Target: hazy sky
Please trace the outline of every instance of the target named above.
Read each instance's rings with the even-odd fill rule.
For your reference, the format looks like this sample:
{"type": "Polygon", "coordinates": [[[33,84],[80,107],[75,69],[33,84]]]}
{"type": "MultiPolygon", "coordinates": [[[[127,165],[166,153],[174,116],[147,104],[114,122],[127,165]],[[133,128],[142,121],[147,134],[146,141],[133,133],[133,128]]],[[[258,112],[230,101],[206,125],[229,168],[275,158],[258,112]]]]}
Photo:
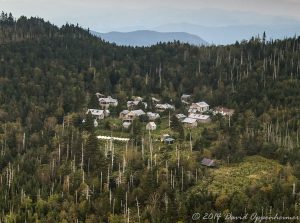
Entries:
{"type": "Polygon", "coordinates": [[[171,23],[179,23],[184,22],[209,26],[217,26],[241,24],[261,23],[294,22],[291,20],[296,20],[300,21],[300,0],[181,0],[105,0],[13,0],[0,0],[0,10],[7,12],[12,12],[14,16],[26,15],[27,16],[37,16],[42,17],[57,25],[61,25],[67,22],[76,23],[78,22],[81,26],[103,32],[115,30],[130,29],[129,27],[136,28],[149,28],[171,23]]]}

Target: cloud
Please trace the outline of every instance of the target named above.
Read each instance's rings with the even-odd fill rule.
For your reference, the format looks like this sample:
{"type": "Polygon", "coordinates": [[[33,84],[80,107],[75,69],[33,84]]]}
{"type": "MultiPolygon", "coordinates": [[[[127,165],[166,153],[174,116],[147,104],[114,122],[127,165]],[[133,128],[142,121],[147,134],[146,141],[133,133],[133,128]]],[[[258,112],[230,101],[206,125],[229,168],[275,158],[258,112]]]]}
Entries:
{"type": "Polygon", "coordinates": [[[293,17],[300,20],[300,3],[296,0],[184,0],[186,1],[178,0],[108,0],[25,0],[0,0],[1,4],[1,9],[7,12],[12,12],[14,16],[26,15],[27,16],[37,16],[42,17],[56,24],[61,25],[67,22],[78,23],[85,27],[89,27],[101,31],[108,31],[128,26],[151,27],[172,22],[187,22],[219,25],[239,23],[247,23],[251,20],[258,23],[263,21],[262,17],[252,19],[253,13],[258,13],[264,15],[274,15],[284,17],[293,17]],[[205,15],[200,18],[199,14],[205,15]],[[215,9],[210,11],[207,8],[215,9]],[[245,14],[250,11],[252,14],[245,14]],[[222,13],[218,13],[220,9],[222,13]]]}

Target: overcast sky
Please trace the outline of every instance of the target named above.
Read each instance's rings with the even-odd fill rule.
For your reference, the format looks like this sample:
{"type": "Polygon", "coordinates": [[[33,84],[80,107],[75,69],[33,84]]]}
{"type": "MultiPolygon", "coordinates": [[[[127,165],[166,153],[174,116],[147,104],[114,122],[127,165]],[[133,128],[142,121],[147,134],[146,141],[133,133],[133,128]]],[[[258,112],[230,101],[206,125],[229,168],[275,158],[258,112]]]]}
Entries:
{"type": "Polygon", "coordinates": [[[88,27],[94,30],[102,32],[116,30],[142,28],[149,28],[171,23],[191,23],[200,25],[213,26],[237,25],[253,23],[268,23],[287,22],[300,21],[300,0],[179,0],[87,0],[0,0],[0,10],[7,12],[11,12],[17,17],[21,15],[32,16],[38,16],[58,25],[66,24],[66,22],[77,23],[86,28],[88,27]]]}

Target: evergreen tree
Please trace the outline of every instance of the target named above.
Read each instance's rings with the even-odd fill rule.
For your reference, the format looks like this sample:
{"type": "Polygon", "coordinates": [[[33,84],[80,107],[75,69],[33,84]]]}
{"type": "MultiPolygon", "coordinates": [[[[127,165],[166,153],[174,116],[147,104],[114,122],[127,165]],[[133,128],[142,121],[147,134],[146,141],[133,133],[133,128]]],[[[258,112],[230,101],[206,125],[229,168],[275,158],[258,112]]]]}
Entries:
{"type": "Polygon", "coordinates": [[[95,128],[94,125],[94,120],[93,116],[89,113],[90,114],[87,114],[85,118],[83,123],[84,127],[84,129],[92,133],[93,133],[95,128]]]}
{"type": "Polygon", "coordinates": [[[93,94],[91,98],[90,99],[88,106],[89,109],[97,109],[101,106],[99,106],[99,101],[97,96],[95,95],[97,94],[93,94]]]}
{"type": "Polygon", "coordinates": [[[106,160],[103,152],[101,148],[100,149],[99,141],[96,136],[95,133],[91,133],[93,134],[90,134],[84,147],[85,152],[84,156],[84,160],[85,164],[84,164],[86,172],[95,172],[100,175],[101,171],[104,173],[106,172],[106,160]]]}

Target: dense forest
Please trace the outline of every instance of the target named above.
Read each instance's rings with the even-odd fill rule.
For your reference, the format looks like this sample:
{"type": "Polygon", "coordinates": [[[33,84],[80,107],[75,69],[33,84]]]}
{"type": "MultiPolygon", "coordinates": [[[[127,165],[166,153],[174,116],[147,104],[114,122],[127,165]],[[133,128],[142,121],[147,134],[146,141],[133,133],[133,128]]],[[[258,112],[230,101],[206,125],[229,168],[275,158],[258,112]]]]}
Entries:
{"type": "MultiPolygon", "coordinates": [[[[102,41],[77,25],[66,24],[60,28],[39,18],[14,17],[3,12],[0,16],[0,211],[0,222],[173,222],[192,222],[193,213],[223,213],[218,222],[254,222],[249,219],[236,221],[225,219],[226,212],[241,217],[245,212],[263,215],[277,213],[282,216],[298,216],[300,212],[300,141],[300,36],[281,40],[268,40],[264,34],[232,45],[220,46],[194,46],[177,42],[161,43],[151,47],[137,48],[119,46],[102,41]],[[185,111],[179,97],[185,93],[192,94],[195,101],[204,100],[213,107],[220,105],[236,109],[230,122],[219,115],[213,118],[213,128],[206,128],[193,141],[192,150],[179,147],[162,145],[154,150],[158,158],[152,166],[152,151],[142,154],[142,148],[150,146],[151,140],[144,142],[144,131],[139,131],[140,123],[134,123],[131,141],[126,147],[126,152],[106,154],[104,150],[107,145],[96,139],[97,132],[85,115],[87,108],[98,106],[94,96],[96,91],[119,99],[119,105],[111,111],[111,117],[117,117],[129,98],[137,94],[146,98],[157,97],[168,103],[174,103],[177,111],[185,111]],[[238,191],[223,193],[212,192],[208,188],[214,179],[208,169],[199,164],[203,154],[209,154],[224,166],[242,166],[249,157],[274,161],[281,170],[272,172],[272,179],[261,185],[253,183],[238,191]],[[87,123],[82,123],[83,118],[87,119],[87,123]]],[[[105,122],[102,127],[114,132],[114,125],[105,122]]],[[[185,128],[182,139],[184,143],[190,134],[185,128]]],[[[174,119],[171,129],[181,131],[174,119]]],[[[216,222],[216,218],[211,218],[195,222],[216,222]]]]}

